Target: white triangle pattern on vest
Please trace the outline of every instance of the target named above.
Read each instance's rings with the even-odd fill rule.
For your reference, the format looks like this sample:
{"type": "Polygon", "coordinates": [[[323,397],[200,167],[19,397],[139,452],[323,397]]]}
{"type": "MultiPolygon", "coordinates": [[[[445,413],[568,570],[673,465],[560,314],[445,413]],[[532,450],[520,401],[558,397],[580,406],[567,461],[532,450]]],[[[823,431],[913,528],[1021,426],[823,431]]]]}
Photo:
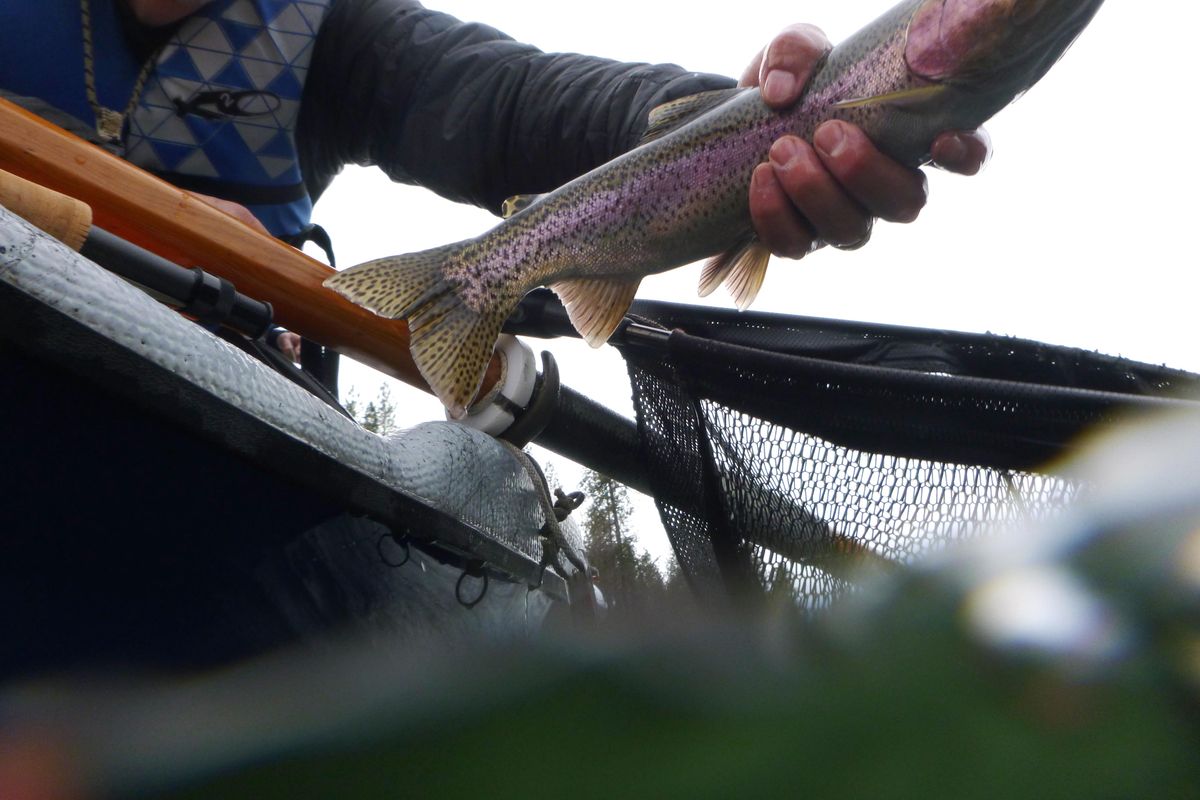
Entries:
{"type": "Polygon", "coordinates": [[[186,21],[163,48],[129,124],[126,157],[145,168],[265,186],[300,182],[293,139],[303,87],[317,32],[332,0],[217,0],[186,21]]]}

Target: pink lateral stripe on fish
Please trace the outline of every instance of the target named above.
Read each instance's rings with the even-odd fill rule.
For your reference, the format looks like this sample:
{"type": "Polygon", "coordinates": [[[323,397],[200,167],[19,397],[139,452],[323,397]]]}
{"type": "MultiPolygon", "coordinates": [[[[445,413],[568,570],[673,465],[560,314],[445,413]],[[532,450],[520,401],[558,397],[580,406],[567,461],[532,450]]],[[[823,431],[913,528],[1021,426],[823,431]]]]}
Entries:
{"type": "Polygon", "coordinates": [[[620,323],[643,277],[709,257],[699,288],[706,295],[724,281],[740,309],[749,306],[763,281],[769,254],[753,235],[748,206],[750,176],[776,140],[787,133],[810,139],[818,124],[835,117],[858,125],[885,154],[914,167],[927,161],[929,144],[940,131],[976,128],[1040,79],[1094,16],[1103,0],[906,0],[835,48],[813,78],[800,101],[787,111],[770,110],[755,89],[731,89],[687,97],[654,110],[644,144],[541,197],[513,199],[514,214],[476,238],[417,253],[383,258],[352,267],[326,280],[326,285],[380,315],[408,319],[414,362],[453,418],[460,418],[477,392],[502,325],[528,291],[546,284],[561,297],[575,327],[591,346],[600,346],[620,323]]]}

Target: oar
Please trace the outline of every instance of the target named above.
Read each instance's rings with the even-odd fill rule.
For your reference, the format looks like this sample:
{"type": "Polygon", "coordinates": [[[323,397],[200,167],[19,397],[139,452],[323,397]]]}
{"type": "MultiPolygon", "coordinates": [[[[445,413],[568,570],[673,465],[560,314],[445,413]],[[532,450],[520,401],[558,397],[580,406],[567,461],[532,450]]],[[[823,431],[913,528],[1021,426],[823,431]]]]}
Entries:
{"type": "MultiPolygon", "coordinates": [[[[198,198],[0,98],[0,168],[90,205],[96,226],[181,265],[198,266],[233,283],[242,293],[273,305],[277,322],[285,327],[417,387],[428,390],[409,354],[407,324],[382,318],[341,298],[321,285],[334,270],[299,251],[241,223],[198,198]]],[[[494,357],[483,385],[488,390],[499,377],[499,360],[494,357]]]]}

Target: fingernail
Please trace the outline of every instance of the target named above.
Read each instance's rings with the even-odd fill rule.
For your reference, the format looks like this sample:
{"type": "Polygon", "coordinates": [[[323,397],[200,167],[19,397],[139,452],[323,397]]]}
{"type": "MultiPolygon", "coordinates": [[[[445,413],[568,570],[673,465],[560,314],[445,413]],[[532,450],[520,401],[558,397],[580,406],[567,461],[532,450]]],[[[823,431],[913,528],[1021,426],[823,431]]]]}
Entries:
{"type": "Polygon", "coordinates": [[[968,156],[969,150],[967,142],[960,136],[956,135],[946,138],[943,142],[939,152],[940,162],[955,165],[962,163],[968,156]]]}
{"type": "Polygon", "coordinates": [[[981,171],[987,167],[990,163],[994,154],[993,144],[990,135],[986,129],[980,128],[975,132],[983,141],[985,150],[983,160],[980,169],[981,171]]]}
{"type": "Polygon", "coordinates": [[[795,76],[791,73],[784,70],[776,69],[768,73],[762,87],[762,94],[765,101],[771,105],[785,104],[792,100],[796,85],[795,76]]]}
{"type": "Polygon", "coordinates": [[[769,154],[769,158],[773,165],[784,169],[794,163],[798,156],[799,150],[796,142],[789,138],[781,138],[774,143],[770,149],[769,154]]]}
{"type": "Polygon", "coordinates": [[[829,122],[818,128],[814,135],[813,144],[824,157],[835,158],[840,155],[845,146],[847,138],[843,125],[838,122],[829,122]]]}

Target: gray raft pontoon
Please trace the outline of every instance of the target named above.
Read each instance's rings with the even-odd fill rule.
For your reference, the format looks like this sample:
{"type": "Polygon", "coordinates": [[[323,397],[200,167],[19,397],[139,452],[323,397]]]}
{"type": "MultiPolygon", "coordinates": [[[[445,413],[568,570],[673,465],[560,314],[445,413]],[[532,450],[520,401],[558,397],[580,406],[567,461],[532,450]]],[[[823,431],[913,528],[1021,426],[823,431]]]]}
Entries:
{"type": "MultiPolygon", "coordinates": [[[[454,640],[465,636],[514,634],[537,629],[553,605],[567,602],[567,582],[553,569],[543,569],[543,502],[526,468],[510,449],[483,433],[449,422],[429,422],[386,439],[369,432],[270,369],[0,208],[0,367],[4,372],[5,473],[0,507],[0,675],[10,676],[108,663],[152,667],[191,667],[243,657],[298,639],[347,628],[454,640]]],[[[578,532],[568,519],[564,531],[578,543],[578,532]]]]}

